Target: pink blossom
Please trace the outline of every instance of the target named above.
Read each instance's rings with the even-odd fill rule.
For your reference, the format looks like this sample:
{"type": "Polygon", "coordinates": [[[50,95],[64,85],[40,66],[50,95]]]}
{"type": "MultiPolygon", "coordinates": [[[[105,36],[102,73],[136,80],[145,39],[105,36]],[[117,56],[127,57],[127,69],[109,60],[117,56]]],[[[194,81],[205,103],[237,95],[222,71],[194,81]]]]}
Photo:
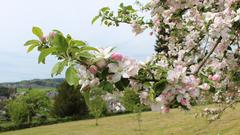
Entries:
{"type": "Polygon", "coordinates": [[[187,106],[188,103],[186,99],[182,98],[180,102],[182,105],[187,106]]]}
{"type": "Polygon", "coordinates": [[[205,90],[209,90],[210,88],[210,86],[206,83],[205,83],[201,85],[200,84],[199,88],[205,90]]]}
{"type": "Polygon", "coordinates": [[[199,79],[192,75],[188,76],[185,76],[182,81],[183,81],[184,84],[189,87],[195,87],[199,85],[200,81],[199,79]]]}
{"type": "Polygon", "coordinates": [[[166,106],[163,106],[161,107],[162,113],[169,113],[170,109],[170,108],[166,106]]]}
{"type": "Polygon", "coordinates": [[[91,65],[88,70],[93,74],[96,74],[98,70],[97,66],[93,65],[91,65]]]}
{"type": "Polygon", "coordinates": [[[121,61],[123,59],[123,55],[119,53],[114,53],[111,55],[111,59],[115,61],[121,61]]]}
{"type": "Polygon", "coordinates": [[[220,81],[221,77],[219,74],[216,74],[212,76],[211,79],[211,80],[216,81],[220,81]]]}
{"type": "Polygon", "coordinates": [[[167,81],[168,80],[171,82],[176,82],[180,77],[180,76],[184,74],[187,68],[188,67],[183,67],[182,65],[178,65],[172,70],[168,71],[167,81]]]}
{"type": "Polygon", "coordinates": [[[94,78],[94,79],[90,81],[90,86],[93,87],[99,84],[100,83],[98,78],[94,78]]]}
{"type": "Polygon", "coordinates": [[[168,104],[167,97],[163,94],[159,95],[158,97],[156,97],[155,101],[164,105],[168,104]]]}

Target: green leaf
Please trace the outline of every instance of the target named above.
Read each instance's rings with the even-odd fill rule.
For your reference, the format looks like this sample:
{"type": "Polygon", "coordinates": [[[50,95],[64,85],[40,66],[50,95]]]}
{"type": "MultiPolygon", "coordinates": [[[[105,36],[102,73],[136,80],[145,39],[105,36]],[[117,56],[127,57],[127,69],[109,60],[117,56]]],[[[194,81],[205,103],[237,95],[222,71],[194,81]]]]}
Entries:
{"type": "Polygon", "coordinates": [[[36,40],[31,40],[27,41],[24,45],[25,46],[29,46],[35,44],[40,45],[40,41],[36,40]]]}
{"type": "Polygon", "coordinates": [[[100,16],[98,15],[99,16],[95,16],[92,20],[92,24],[93,24],[98,20],[100,16]]]}
{"type": "Polygon", "coordinates": [[[52,70],[51,73],[52,76],[61,74],[61,73],[66,65],[67,65],[67,61],[61,61],[63,62],[59,62],[56,64],[55,65],[52,70]]]}
{"type": "Polygon", "coordinates": [[[67,70],[65,76],[65,78],[69,85],[73,85],[77,86],[78,84],[79,78],[78,77],[78,73],[74,67],[72,66],[70,66],[67,70]]]}
{"type": "Polygon", "coordinates": [[[78,57],[91,58],[93,57],[93,55],[87,52],[80,52],[82,53],[77,53],[77,55],[78,57]]]}
{"type": "Polygon", "coordinates": [[[128,10],[134,11],[133,7],[130,5],[129,5],[125,8],[128,10]]]}
{"type": "Polygon", "coordinates": [[[62,34],[58,33],[58,35],[57,33],[53,41],[53,46],[55,46],[58,51],[61,52],[65,52],[67,50],[68,46],[67,40],[66,39],[62,34]]]}
{"type": "Polygon", "coordinates": [[[77,40],[73,40],[71,43],[71,45],[76,46],[85,46],[87,44],[83,41],[77,40]]]}
{"type": "Polygon", "coordinates": [[[124,8],[124,4],[122,3],[120,3],[119,7],[122,8],[124,8]]]}
{"type": "Polygon", "coordinates": [[[42,30],[38,27],[36,27],[36,26],[32,28],[33,35],[34,33],[38,38],[42,38],[43,34],[42,30]]]}
{"type": "Polygon", "coordinates": [[[116,88],[121,91],[122,91],[127,87],[129,86],[130,81],[126,78],[122,78],[121,80],[116,83],[115,84],[116,88]]]}
{"type": "Polygon", "coordinates": [[[103,89],[104,90],[108,92],[112,93],[113,89],[114,89],[113,85],[109,82],[107,81],[103,81],[103,83],[102,81],[100,85],[103,89]]]}
{"type": "Polygon", "coordinates": [[[167,84],[167,80],[164,79],[158,82],[156,82],[153,84],[153,88],[157,95],[161,94],[162,92],[165,88],[167,84]]]}
{"type": "Polygon", "coordinates": [[[99,50],[93,47],[87,46],[83,46],[85,47],[80,48],[80,51],[86,52],[87,51],[99,51],[99,50]]]}
{"type": "Polygon", "coordinates": [[[142,84],[146,87],[151,87],[151,83],[150,82],[146,82],[142,84]]]}
{"type": "Polygon", "coordinates": [[[38,44],[32,44],[28,49],[27,51],[28,53],[32,51],[34,48],[38,46],[38,44]]]}
{"type": "Polygon", "coordinates": [[[109,10],[111,9],[108,7],[104,7],[100,10],[103,12],[105,12],[109,10]]]}
{"type": "Polygon", "coordinates": [[[55,48],[49,48],[42,50],[38,58],[38,63],[42,63],[45,64],[45,60],[47,56],[55,51],[55,48]]]}

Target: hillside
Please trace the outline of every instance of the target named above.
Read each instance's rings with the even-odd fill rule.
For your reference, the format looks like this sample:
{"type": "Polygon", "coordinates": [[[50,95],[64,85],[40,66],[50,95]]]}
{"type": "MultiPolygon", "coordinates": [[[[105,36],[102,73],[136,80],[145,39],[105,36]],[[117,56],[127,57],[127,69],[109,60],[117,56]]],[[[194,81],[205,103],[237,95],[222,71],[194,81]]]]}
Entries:
{"type": "Polygon", "coordinates": [[[1,135],[240,135],[240,105],[234,110],[229,109],[225,113],[221,119],[210,124],[203,118],[194,118],[194,114],[204,107],[196,107],[190,112],[185,112],[178,109],[174,109],[168,114],[161,114],[154,112],[147,112],[143,113],[143,130],[138,132],[137,127],[137,122],[133,119],[135,115],[134,114],[122,115],[104,118],[100,119],[100,126],[96,127],[94,124],[94,120],[85,120],[52,125],[39,127],[11,132],[2,133],[1,135]]]}
{"type": "Polygon", "coordinates": [[[4,87],[19,88],[53,88],[57,87],[60,83],[64,81],[64,79],[62,78],[59,78],[55,79],[42,79],[26,80],[18,82],[2,83],[0,83],[0,86],[4,87]]]}

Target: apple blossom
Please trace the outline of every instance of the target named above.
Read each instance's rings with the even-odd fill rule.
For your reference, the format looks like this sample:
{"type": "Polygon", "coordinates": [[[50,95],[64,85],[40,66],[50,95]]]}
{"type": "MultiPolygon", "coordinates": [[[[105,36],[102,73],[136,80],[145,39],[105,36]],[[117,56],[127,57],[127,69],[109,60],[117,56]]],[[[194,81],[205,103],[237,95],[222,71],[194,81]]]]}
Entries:
{"type": "Polygon", "coordinates": [[[182,105],[186,106],[188,104],[186,99],[182,98],[180,102],[182,105]]]}
{"type": "Polygon", "coordinates": [[[98,78],[96,78],[92,79],[89,83],[90,87],[93,87],[99,85],[100,81],[98,78]]]}
{"type": "Polygon", "coordinates": [[[220,81],[221,77],[219,74],[213,74],[215,75],[211,76],[211,80],[216,81],[220,81]]]}
{"type": "Polygon", "coordinates": [[[210,86],[206,83],[203,84],[198,86],[200,89],[205,90],[209,90],[210,88],[210,86]]]}
{"type": "Polygon", "coordinates": [[[109,48],[99,48],[97,49],[99,50],[94,52],[95,57],[95,61],[100,61],[104,59],[105,59],[105,60],[110,58],[111,57],[113,48],[111,47],[107,47],[109,48]]]}
{"type": "Polygon", "coordinates": [[[119,53],[114,53],[111,55],[111,59],[115,61],[121,61],[123,59],[123,55],[119,53]]]}
{"type": "Polygon", "coordinates": [[[91,65],[88,70],[93,74],[96,74],[98,70],[98,69],[95,65],[91,65]]]}
{"type": "Polygon", "coordinates": [[[168,113],[170,110],[170,108],[166,106],[163,106],[161,107],[162,113],[168,113]]]}

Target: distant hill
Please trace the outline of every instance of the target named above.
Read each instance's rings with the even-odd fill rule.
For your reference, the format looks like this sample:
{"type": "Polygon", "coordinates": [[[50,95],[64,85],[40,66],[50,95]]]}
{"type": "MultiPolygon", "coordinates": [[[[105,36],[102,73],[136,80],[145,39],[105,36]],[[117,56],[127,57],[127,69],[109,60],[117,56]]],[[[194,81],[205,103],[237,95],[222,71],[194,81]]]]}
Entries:
{"type": "Polygon", "coordinates": [[[26,80],[18,82],[1,83],[0,82],[0,86],[4,87],[13,88],[54,88],[58,86],[58,85],[64,81],[64,79],[62,78],[59,78],[55,79],[40,79],[26,80]]]}

